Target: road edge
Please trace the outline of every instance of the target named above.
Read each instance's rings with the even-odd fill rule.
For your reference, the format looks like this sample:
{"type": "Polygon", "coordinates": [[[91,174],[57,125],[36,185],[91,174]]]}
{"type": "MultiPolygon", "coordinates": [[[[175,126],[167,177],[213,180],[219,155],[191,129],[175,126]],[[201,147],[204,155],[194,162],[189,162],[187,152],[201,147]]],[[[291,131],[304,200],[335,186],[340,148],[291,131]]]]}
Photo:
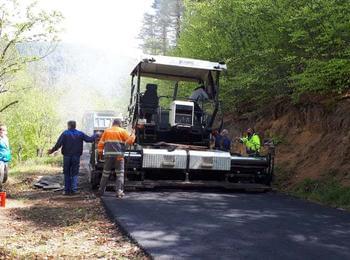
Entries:
{"type": "Polygon", "coordinates": [[[100,198],[100,201],[102,204],[108,217],[114,224],[119,230],[120,232],[134,243],[144,252],[146,256],[153,260],[154,260],[154,256],[153,256],[136,240],[123,226],[113,214],[111,210],[108,207],[103,198],[100,198]]]}

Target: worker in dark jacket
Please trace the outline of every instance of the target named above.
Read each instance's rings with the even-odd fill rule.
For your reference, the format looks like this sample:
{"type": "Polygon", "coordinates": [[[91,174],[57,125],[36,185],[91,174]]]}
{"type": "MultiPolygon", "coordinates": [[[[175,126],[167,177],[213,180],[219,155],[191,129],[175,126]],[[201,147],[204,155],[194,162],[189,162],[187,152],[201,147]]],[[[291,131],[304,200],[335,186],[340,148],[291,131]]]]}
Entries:
{"type": "Polygon", "coordinates": [[[229,152],[231,147],[231,141],[228,136],[228,131],[227,129],[223,129],[221,133],[219,133],[219,129],[218,131],[217,129],[213,131],[211,138],[211,143],[214,144],[213,147],[215,150],[219,150],[229,152]]]}
{"type": "Polygon", "coordinates": [[[221,138],[219,142],[219,150],[229,152],[231,148],[231,141],[228,135],[228,131],[227,129],[223,129],[221,133],[221,138]]]}
{"type": "Polygon", "coordinates": [[[93,142],[97,135],[91,137],[76,129],[76,121],[68,121],[67,125],[68,129],[63,132],[58,139],[54,147],[47,152],[50,154],[62,147],[61,152],[63,155],[63,162],[64,184],[65,185],[64,192],[65,195],[73,194],[77,193],[78,185],[78,177],[80,162],[80,156],[82,155],[83,147],[83,141],[88,142],[93,142]]]}
{"type": "Polygon", "coordinates": [[[210,147],[214,149],[219,150],[220,146],[220,141],[222,137],[220,134],[218,129],[216,129],[212,131],[210,139],[210,147]]]}

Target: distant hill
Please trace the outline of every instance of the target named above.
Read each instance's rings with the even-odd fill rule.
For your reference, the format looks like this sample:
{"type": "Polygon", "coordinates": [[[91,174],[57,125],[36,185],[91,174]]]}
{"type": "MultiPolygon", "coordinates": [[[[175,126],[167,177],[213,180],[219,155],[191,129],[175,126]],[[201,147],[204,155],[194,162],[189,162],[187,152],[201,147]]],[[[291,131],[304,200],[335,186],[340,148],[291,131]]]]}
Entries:
{"type": "MultiPolygon", "coordinates": [[[[72,118],[76,118],[82,115],[85,110],[96,109],[126,109],[128,99],[130,82],[129,77],[130,72],[135,65],[136,59],[122,55],[118,55],[114,52],[109,50],[97,49],[79,45],[60,43],[51,54],[46,57],[41,61],[30,64],[29,69],[37,83],[49,90],[63,90],[64,93],[60,99],[60,109],[64,119],[72,118]]],[[[22,45],[19,49],[22,55],[43,55],[47,49],[47,44],[33,44],[31,45],[22,45]]]]}

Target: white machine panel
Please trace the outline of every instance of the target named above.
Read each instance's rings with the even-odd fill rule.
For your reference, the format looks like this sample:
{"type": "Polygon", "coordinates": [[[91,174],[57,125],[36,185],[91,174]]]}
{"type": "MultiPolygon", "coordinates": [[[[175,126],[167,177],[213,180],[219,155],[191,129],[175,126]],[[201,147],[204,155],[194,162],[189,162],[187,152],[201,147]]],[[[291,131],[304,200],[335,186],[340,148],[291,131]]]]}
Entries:
{"type": "Polygon", "coordinates": [[[181,125],[186,126],[192,126],[193,124],[194,110],[194,103],[190,101],[180,101],[176,100],[171,103],[170,108],[169,122],[171,126],[181,125]]]}
{"type": "Polygon", "coordinates": [[[189,169],[211,170],[226,171],[230,171],[231,163],[231,156],[229,152],[217,151],[195,151],[191,150],[193,151],[189,151],[190,158],[189,169]]]}
{"type": "Polygon", "coordinates": [[[143,168],[154,168],[159,169],[157,168],[179,169],[186,169],[187,155],[185,150],[176,150],[169,152],[168,150],[164,149],[150,149],[144,148],[143,151],[143,160],[142,164],[143,168]]]}

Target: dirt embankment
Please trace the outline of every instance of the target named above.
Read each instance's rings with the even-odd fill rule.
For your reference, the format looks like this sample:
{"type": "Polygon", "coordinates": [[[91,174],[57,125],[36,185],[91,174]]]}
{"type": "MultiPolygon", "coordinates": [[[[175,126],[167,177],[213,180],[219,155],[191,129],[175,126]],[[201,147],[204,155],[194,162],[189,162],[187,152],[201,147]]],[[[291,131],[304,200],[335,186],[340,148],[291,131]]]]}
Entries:
{"type": "Polygon", "coordinates": [[[341,97],[316,97],[305,97],[300,103],[296,105],[287,100],[280,100],[258,112],[242,115],[231,115],[226,118],[225,126],[230,128],[232,137],[238,136],[248,127],[254,127],[263,139],[271,138],[278,143],[276,157],[276,175],[280,174],[283,182],[282,185],[287,187],[299,182],[307,178],[314,179],[330,176],[337,178],[343,185],[350,186],[350,100],[349,96],[343,96],[341,97]]]}

